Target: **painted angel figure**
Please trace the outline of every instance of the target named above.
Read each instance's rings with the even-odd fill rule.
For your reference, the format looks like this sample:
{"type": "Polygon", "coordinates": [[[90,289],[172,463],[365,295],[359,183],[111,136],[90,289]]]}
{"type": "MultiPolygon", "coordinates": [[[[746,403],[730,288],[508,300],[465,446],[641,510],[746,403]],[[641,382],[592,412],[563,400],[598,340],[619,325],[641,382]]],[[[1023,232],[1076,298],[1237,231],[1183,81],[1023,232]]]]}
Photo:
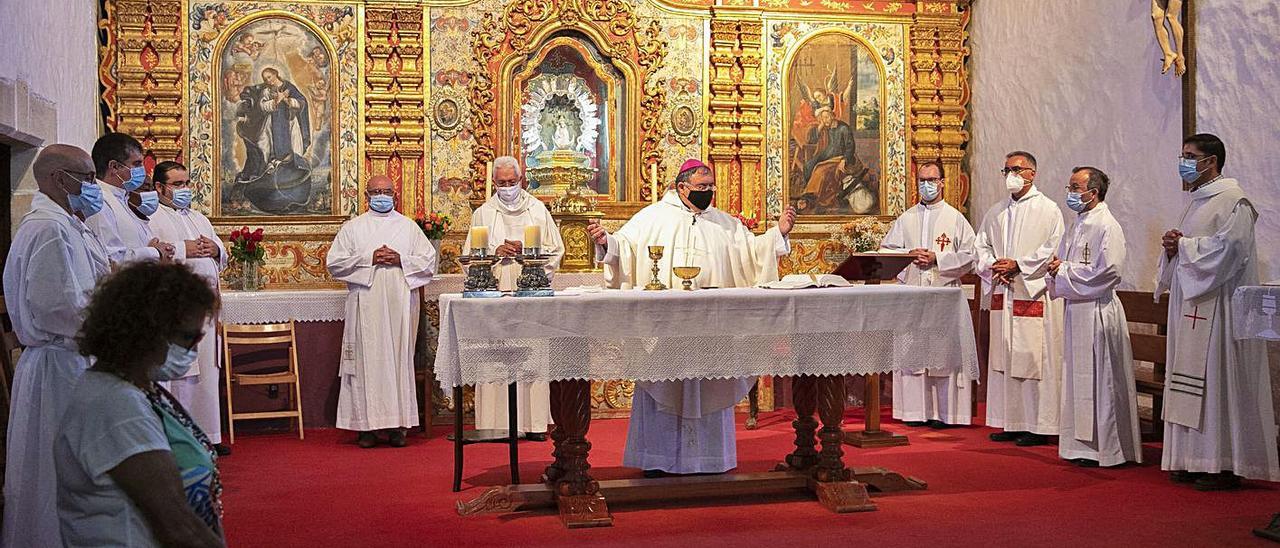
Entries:
{"type": "Polygon", "coordinates": [[[1172,66],[1175,70],[1175,75],[1182,76],[1186,71],[1186,62],[1184,54],[1184,29],[1179,19],[1182,9],[1183,0],[1151,0],[1151,15],[1157,40],[1163,53],[1162,75],[1167,73],[1172,66]]]}

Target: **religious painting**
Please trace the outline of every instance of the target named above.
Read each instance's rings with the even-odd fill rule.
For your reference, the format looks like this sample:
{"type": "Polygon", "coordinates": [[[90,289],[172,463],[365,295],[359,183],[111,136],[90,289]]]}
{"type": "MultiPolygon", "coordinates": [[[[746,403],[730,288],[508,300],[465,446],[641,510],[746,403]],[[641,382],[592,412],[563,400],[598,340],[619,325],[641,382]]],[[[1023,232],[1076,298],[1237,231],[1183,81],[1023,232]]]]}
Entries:
{"type": "Polygon", "coordinates": [[[855,36],[840,31],[816,34],[799,45],[787,66],[784,83],[785,143],[784,189],[787,201],[796,208],[798,215],[828,217],[886,214],[883,171],[885,144],[881,124],[885,91],[883,69],[877,54],[855,36]]]}
{"type": "Polygon", "coordinates": [[[215,183],[216,213],[222,217],[320,216],[334,214],[337,173],[333,166],[337,145],[335,138],[336,112],[333,98],[338,97],[332,47],[317,31],[299,19],[283,16],[269,16],[250,20],[226,35],[216,54],[215,68],[217,125],[215,183]]]}

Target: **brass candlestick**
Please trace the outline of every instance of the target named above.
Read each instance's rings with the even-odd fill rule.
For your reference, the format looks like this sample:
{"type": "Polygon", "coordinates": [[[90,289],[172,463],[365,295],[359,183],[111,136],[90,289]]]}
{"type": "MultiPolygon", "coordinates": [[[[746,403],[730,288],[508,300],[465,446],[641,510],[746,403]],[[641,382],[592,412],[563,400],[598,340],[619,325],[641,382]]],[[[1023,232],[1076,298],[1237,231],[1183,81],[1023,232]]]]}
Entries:
{"type": "Polygon", "coordinates": [[[678,278],[682,279],[682,284],[683,290],[689,291],[692,290],[692,282],[700,273],[700,267],[696,266],[682,266],[680,267],[673,267],[673,272],[678,278]]]}
{"type": "Polygon", "coordinates": [[[648,246],[649,258],[653,261],[651,271],[651,281],[645,286],[645,290],[664,290],[668,289],[666,285],[662,283],[659,277],[659,260],[663,257],[664,251],[664,246],[648,246]]]}
{"type": "Polygon", "coordinates": [[[457,261],[465,270],[467,274],[464,284],[463,296],[467,298],[488,298],[499,297],[503,294],[497,290],[497,280],[492,271],[492,267],[495,262],[495,258],[488,255],[484,249],[473,250],[471,255],[460,256],[457,261]]]}
{"type": "Polygon", "coordinates": [[[539,248],[526,248],[525,253],[517,257],[516,261],[523,266],[517,281],[517,289],[514,296],[521,297],[534,297],[555,296],[552,288],[544,266],[549,263],[550,257],[541,254],[539,248]]]}

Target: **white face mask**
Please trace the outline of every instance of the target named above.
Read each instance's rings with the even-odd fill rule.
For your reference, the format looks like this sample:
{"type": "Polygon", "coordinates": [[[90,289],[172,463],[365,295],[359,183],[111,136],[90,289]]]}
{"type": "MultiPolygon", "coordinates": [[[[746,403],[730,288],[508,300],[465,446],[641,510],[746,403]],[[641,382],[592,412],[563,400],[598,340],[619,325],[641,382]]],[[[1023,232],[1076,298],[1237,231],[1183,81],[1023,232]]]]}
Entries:
{"type": "Polygon", "coordinates": [[[496,187],[496,193],[502,202],[508,205],[513,205],[520,196],[523,189],[518,185],[511,185],[513,186],[501,187],[496,187]]]}
{"type": "Polygon", "coordinates": [[[1022,178],[1019,174],[1010,172],[1006,178],[1006,188],[1011,193],[1015,193],[1021,191],[1026,184],[1026,180],[1022,178]]]}
{"type": "Polygon", "coordinates": [[[170,343],[164,364],[151,373],[152,380],[159,381],[166,381],[179,379],[186,375],[198,357],[198,352],[196,348],[188,349],[170,343]]]}

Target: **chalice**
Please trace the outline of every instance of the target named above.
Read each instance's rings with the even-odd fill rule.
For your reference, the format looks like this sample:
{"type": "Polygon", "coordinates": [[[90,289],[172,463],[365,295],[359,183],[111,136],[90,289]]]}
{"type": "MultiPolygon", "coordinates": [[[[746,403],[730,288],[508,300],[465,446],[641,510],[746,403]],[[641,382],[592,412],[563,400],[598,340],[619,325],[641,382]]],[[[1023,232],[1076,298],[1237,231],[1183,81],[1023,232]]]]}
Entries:
{"type": "Polygon", "coordinates": [[[689,291],[692,290],[692,282],[700,273],[700,267],[696,266],[682,266],[678,267],[673,267],[673,272],[678,278],[682,279],[683,290],[689,291]]]}
{"type": "Polygon", "coordinates": [[[664,246],[652,245],[648,246],[649,258],[653,261],[651,271],[651,281],[645,286],[645,290],[666,290],[667,286],[660,281],[659,276],[659,260],[663,257],[664,251],[664,246]]]}

